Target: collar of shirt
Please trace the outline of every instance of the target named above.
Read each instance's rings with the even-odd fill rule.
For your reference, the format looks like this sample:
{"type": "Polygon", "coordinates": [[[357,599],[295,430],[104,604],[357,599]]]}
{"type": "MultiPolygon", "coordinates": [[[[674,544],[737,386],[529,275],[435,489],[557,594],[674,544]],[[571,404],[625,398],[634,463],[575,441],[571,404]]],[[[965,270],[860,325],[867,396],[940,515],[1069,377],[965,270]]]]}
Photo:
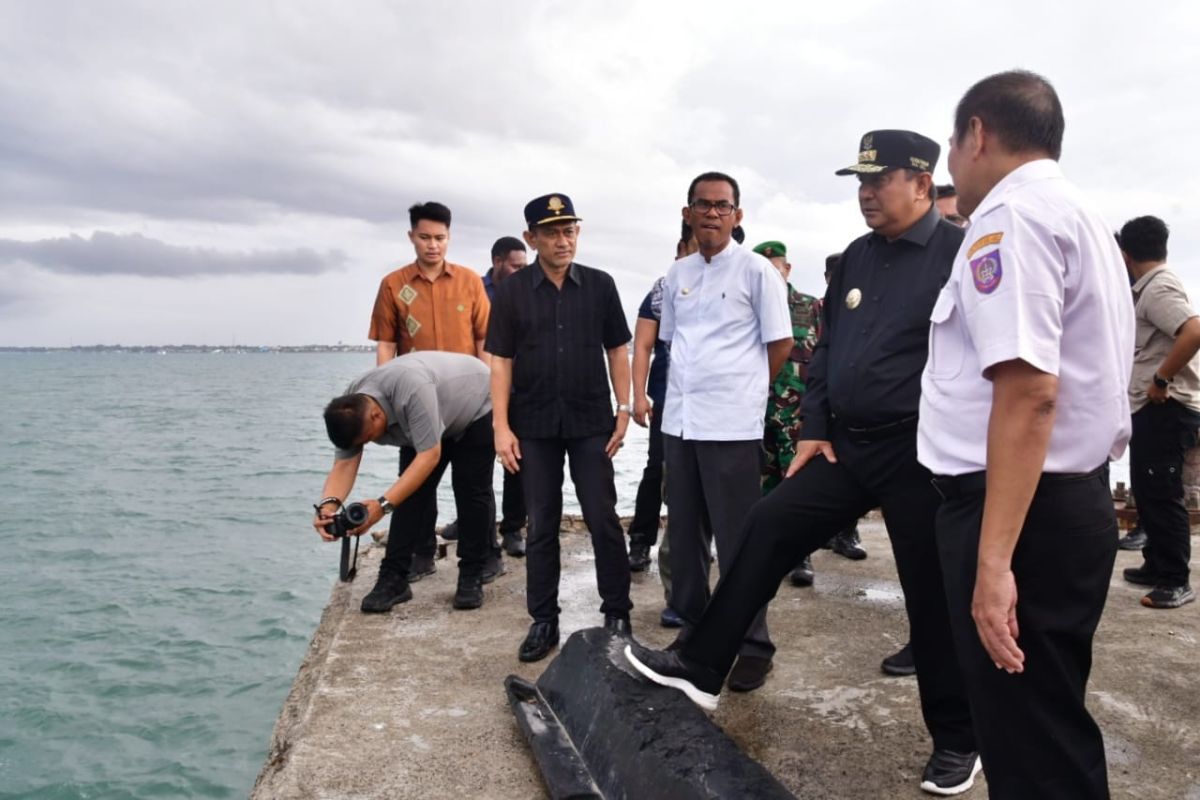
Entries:
{"type": "Polygon", "coordinates": [[[368,389],[361,392],[376,401],[376,402],[384,412],[387,422],[387,428],[390,430],[397,422],[397,416],[390,400],[381,392],[374,389],[368,389]]]}
{"type": "MultiPolygon", "coordinates": [[[[447,260],[443,260],[443,271],[436,277],[453,277],[456,266],[447,260]]],[[[424,279],[432,284],[433,280],[428,279],[422,271],[419,264],[414,261],[409,265],[414,271],[413,276],[424,279]]]]}
{"type": "Polygon", "coordinates": [[[482,281],[485,287],[490,287],[494,285],[493,275],[494,271],[494,268],[490,268],[484,275],[482,278],[482,281]]]}
{"type": "MultiPolygon", "coordinates": [[[[921,218],[894,241],[908,241],[925,248],[936,229],[941,218],[935,203],[931,203],[930,209],[921,218]]],[[[872,244],[889,243],[885,236],[873,232],[869,240],[872,244]]]]}
{"type": "Polygon", "coordinates": [[[1003,204],[1006,194],[1024,185],[1040,180],[1063,177],[1060,165],[1052,159],[1038,159],[1026,163],[1015,169],[998,182],[988,193],[980,203],[970,220],[974,221],[981,218],[993,208],[1003,204]]]}
{"type": "Polygon", "coordinates": [[[701,265],[716,266],[732,259],[734,255],[741,247],[732,237],[724,248],[707,261],[704,256],[698,252],[693,255],[701,265]]]}
{"type": "Polygon", "coordinates": [[[1156,276],[1167,269],[1167,264],[1163,263],[1147,272],[1132,285],[1132,291],[1135,296],[1140,294],[1153,279],[1156,276]]]}
{"type": "MultiPolygon", "coordinates": [[[[540,262],[540,259],[536,259],[532,267],[536,267],[532,272],[533,289],[537,289],[544,280],[548,280],[544,269],[540,262]]],[[[574,261],[569,265],[567,275],[576,285],[581,285],[580,273],[574,261]]]]}

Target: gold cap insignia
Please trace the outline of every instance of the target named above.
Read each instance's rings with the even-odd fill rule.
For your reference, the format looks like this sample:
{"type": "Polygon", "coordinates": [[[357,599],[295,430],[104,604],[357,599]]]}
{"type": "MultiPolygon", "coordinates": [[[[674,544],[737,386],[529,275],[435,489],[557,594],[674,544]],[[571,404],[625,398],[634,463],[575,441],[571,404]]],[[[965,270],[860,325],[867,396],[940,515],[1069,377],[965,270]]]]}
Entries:
{"type": "Polygon", "coordinates": [[[847,293],[845,301],[846,307],[851,310],[856,309],[860,304],[862,300],[862,294],[861,290],[857,288],[853,288],[847,293]]]}
{"type": "Polygon", "coordinates": [[[552,196],[548,202],[548,209],[555,214],[560,214],[565,207],[562,199],[557,196],[552,196]]]}
{"type": "Polygon", "coordinates": [[[930,166],[928,160],[916,157],[910,157],[910,162],[914,168],[925,171],[929,171],[930,166]]]}
{"type": "Polygon", "coordinates": [[[876,159],[877,151],[873,149],[861,151],[858,156],[858,163],[872,162],[876,159]]]}

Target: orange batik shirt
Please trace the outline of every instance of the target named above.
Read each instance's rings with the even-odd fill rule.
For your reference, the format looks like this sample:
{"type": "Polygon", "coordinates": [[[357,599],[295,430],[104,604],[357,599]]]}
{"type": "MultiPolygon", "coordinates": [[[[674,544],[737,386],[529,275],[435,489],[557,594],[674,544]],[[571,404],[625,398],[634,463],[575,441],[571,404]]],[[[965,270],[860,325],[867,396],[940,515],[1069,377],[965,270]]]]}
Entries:
{"type": "Polygon", "coordinates": [[[421,274],[415,262],[386,275],[381,282],[372,315],[369,336],[370,340],[396,342],[398,355],[414,351],[432,350],[477,355],[476,341],[485,339],[490,306],[480,275],[469,268],[446,262],[442,274],[431,282],[421,274]]]}

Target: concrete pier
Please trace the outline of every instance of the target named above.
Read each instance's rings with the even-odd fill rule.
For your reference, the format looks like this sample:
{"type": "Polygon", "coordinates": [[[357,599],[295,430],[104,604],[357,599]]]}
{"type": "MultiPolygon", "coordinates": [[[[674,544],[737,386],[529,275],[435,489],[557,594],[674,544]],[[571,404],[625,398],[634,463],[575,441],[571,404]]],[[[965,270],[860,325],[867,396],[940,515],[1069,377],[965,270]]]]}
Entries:
{"type": "MultiPolygon", "coordinates": [[[[355,583],[337,585],[277,723],[266,762],[252,794],[256,800],[323,798],[544,798],[538,770],[506,702],[503,680],[510,673],[534,681],[550,661],[521,665],[515,652],[526,631],[523,560],[507,558],[508,572],[486,587],[482,610],[451,611],[456,575],[453,558],[438,561],[438,573],[413,585],[415,598],[384,615],[361,615],[357,606],[374,581],[381,548],[367,548],[355,583]]],[[[878,663],[907,640],[907,623],[883,524],[873,520],[860,527],[870,558],[854,563],[822,550],[815,555],[816,586],[806,590],[783,585],[769,611],[769,625],[780,649],[765,687],[747,695],[725,692],[714,719],[750,757],[757,759],[798,797],[831,800],[928,797],[916,787],[931,746],[920,719],[915,680],[882,676],[878,663]]],[[[1138,605],[1144,590],[1121,581],[1120,569],[1140,563],[1140,554],[1121,552],[1118,557],[1105,615],[1098,634],[1089,703],[1106,736],[1112,796],[1159,800],[1200,800],[1200,682],[1200,603],[1173,611],[1154,611],[1138,605]]],[[[562,636],[601,623],[588,538],[574,530],[563,534],[562,636]]],[[[634,576],[634,634],[647,645],[666,646],[674,635],[657,624],[663,598],[656,571],[634,576]]],[[[983,780],[965,798],[987,797],[983,780]]]]}

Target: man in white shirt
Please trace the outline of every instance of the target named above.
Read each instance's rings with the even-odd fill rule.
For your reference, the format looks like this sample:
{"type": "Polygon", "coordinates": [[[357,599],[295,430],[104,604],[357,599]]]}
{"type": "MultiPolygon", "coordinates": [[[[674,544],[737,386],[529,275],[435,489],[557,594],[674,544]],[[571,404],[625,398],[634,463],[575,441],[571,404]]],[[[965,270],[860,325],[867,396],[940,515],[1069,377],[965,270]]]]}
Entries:
{"type": "Polygon", "coordinates": [[[1102,614],[1115,557],[1117,528],[1108,480],[1108,460],[1120,456],[1131,434],[1127,390],[1133,351],[1133,311],[1125,272],[1111,231],[1058,168],[1064,120],[1058,96],[1045,78],[1017,70],[987,77],[968,90],[958,105],[948,161],[961,212],[971,220],[948,281],[933,309],[928,361],[922,378],[918,455],[944,499],[937,513],[936,532],[959,661],[965,680],[991,798],[1108,798],[1103,737],[1085,705],[1094,631],[1102,614]]]}
{"type": "MultiPolygon", "coordinates": [[[[702,615],[709,598],[707,540],[716,540],[719,568],[724,569],[740,545],[744,518],[761,494],[762,439],[769,382],[785,362],[792,345],[792,330],[785,287],[768,260],[733,241],[734,228],[741,223],[740,190],[733,177],[710,171],[692,180],[683,217],[695,234],[700,250],[673,263],[665,279],[659,337],[671,345],[671,361],[662,418],[668,494],[671,499],[671,538],[672,606],[684,620],[681,641],[702,615]]],[[[750,627],[728,684],[732,690],[749,691],[762,685],[771,666],[774,649],[767,632],[764,607],[750,627]]]]}

